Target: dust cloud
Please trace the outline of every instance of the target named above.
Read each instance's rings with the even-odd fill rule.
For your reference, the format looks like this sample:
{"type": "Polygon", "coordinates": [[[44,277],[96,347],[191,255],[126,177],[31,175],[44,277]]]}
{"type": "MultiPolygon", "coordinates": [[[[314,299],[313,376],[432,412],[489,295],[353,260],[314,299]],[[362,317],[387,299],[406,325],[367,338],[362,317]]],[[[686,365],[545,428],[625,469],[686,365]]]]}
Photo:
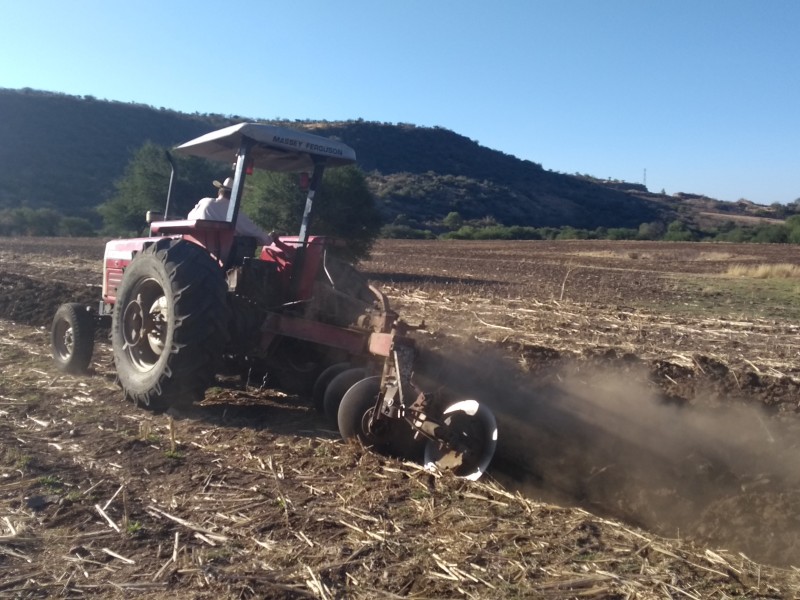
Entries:
{"type": "Polygon", "coordinates": [[[779,566],[800,565],[800,521],[796,509],[800,494],[800,418],[781,419],[758,406],[701,401],[679,404],[668,400],[649,378],[646,365],[637,362],[572,359],[533,364],[502,348],[485,344],[454,345],[452,341],[423,349],[425,372],[419,375],[448,388],[457,396],[475,398],[489,404],[497,417],[500,435],[497,453],[490,474],[504,485],[535,499],[584,508],[595,514],[619,519],[667,537],[680,536],[714,547],[741,552],[754,560],[779,566]]]}

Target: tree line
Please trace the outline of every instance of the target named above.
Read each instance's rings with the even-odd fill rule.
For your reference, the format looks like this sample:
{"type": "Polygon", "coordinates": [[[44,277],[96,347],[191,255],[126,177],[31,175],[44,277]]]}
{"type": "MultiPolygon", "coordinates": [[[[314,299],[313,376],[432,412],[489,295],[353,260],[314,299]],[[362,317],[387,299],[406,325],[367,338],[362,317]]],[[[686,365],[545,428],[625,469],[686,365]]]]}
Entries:
{"type": "MultiPolygon", "coordinates": [[[[221,181],[232,174],[225,167],[200,158],[169,155],[166,147],[148,142],[135,152],[122,177],[115,182],[113,195],[97,209],[102,218],[102,227],[96,232],[88,220],[62,216],[53,209],[13,209],[0,211],[0,235],[54,236],[59,235],[89,236],[97,233],[109,237],[128,237],[147,235],[146,215],[148,211],[164,214],[167,203],[167,194],[172,180],[167,219],[183,219],[201,198],[216,196],[215,180],[221,181]]],[[[382,220],[362,170],[353,166],[325,170],[310,229],[312,235],[328,235],[344,239],[338,251],[353,260],[367,255],[372,244],[379,234],[382,220]]],[[[241,209],[264,229],[286,235],[296,235],[300,227],[306,196],[299,174],[256,171],[247,180],[241,209]]]]}
{"type": "MultiPolygon", "coordinates": [[[[497,184],[486,179],[480,182],[463,175],[441,175],[431,172],[415,175],[406,174],[380,180],[355,166],[326,170],[321,192],[322,201],[316,203],[312,234],[334,236],[347,241],[346,250],[353,258],[365,257],[376,238],[495,240],[545,240],[578,239],[749,242],[764,243],[800,243],[800,199],[780,207],[786,219],[783,223],[764,222],[744,226],[731,219],[714,226],[698,227],[688,218],[643,221],[636,227],[598,227],[503,225],[496,216],[475,217],[485,206],[474,198],[486,200],[499,194],[497,184]],[[425,212],[414,211],[407,215],[398,210],[412,205],[425,207],[425,212]],[[448,204],[465,207],[465,214],[452,210],[443,217],[448,204]],[[414,199],[413,203],[392,201],[392,197],[414,199]],[[387,205],[395,207],[387,213],[387,205]]],[[[97,208],[80,216],[62,213],[58,208],[22,206],[0,208],[0,235],[89,237],[95,235],[111,237],[144,235],[147,231],[145,216],[148,211],[163,212],[171,177],[170,218],[183,218],[200,198],[217,194],[211,183],[231,175],[216,164],[199,158],[168,155],[168,146],[147,141],[133,152],[120,178],[113,182],[113,191],[97,208]],[[171,173],[170,159],[177,166],[173,177],[171,173]]],[[[292,235],[298,232],[306,195],[295,174],[258,172],[247,178],[242,210],[266,230],[292,235]]],[[[541,200],[532,206],[540,218],[520,218],[512,212],[526,201],[511,197],[503,204],[512,221],[538,221],[546,224],[556,216],[547,212],[549,204],[541,200]]],[[[600,204],[609,213],[609,206],[600,204]]]]}
{"type": "MultiPolygon", "coordinates": [[[[741,243],[800,243],[800,215],[793,215],[783,223],[764,223],[744,226],[727,220],[714,228],[700,229],[677,219],[667,224],[655,221],[641,224],[638,228],[606,228],[582,229],[569,226],[557,227],[505,226],[497,223],[491,218],[466,223],[455,213],[448,214],[439,227],[423,228],[412,226],[402,216],[389,225],[383,225],[358,169],[350,167],[328,172],[326,197],[332,200],[318,207],[323,214],[314,224],[316,234],[350,238],[353,256],[364,256],[376,238],[483,240],[560,240],[583,239],[606,240],[703,241],[741,243]],[[352,202],[354,189],[360,196],[359,202],[352,202]]],[[[104,217],[103,226],[98,230],[89,219],[62,215],[59,211],[48,208],[33,209],[28,207],[0,210],[0,235],[42,237],[91,237],[99,235],[110,237],[141,235],[146,232],[145,214],[148,210],[163,211],[169,174],[160,173],[160,184],[151,186],[144,181],[136,181],[143,174],[135,170],[120,181],[117,194],[99,208],[104,217]],[[159,193],[146,193],[150,186],[159,193]]],[[[243,204],[244,209],[253,220],[266,229],[292,234],[297,231],[303,203],[302,194],[293,176],[282,174],[261,174],[253,177],[243,204]]],[[[184,189],[173,206],[172,218],[178,218],[191,209],[191,202],[214,193],[208,182],[213,181],[214,174],[207,174],[195,187],[182,176],[178,187],[184,189]]]]}
{"type": "Polygon", "coordinates": [[[606,227],[583,229],[570,226],[554,227],[505,226],[488,217],[478,220],[465,221],[457,212],[451,212],[443,220],[440,227],[422,227],[402,215],[392,223],[383,227],[380,234],[382,238],[416,239],[497,240],[567,240],[580,239],[613,240],[692,241],[706,241],[740,243],[800,243],[800,214],[794,214],[782,223],[764,222],[753,225],[742,225],[730,220],[723,221],[718,226],[701,228],[679,219],[666,223],[657,221],[641,223],[638,228],[606,227]]]}

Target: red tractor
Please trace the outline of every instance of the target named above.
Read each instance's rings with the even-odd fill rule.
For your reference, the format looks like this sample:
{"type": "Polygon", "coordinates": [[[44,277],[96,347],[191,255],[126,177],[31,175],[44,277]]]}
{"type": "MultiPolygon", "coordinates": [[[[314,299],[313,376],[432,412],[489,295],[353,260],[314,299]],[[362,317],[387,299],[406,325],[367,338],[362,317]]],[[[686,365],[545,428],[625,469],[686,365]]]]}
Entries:
{"type": "Polygon", "coordinates": [[[243,123],[215,131],[178,146],[175,152],[233,164],[233,181],[227,221],[165,220],[150,223],[150,237],[108,241],[103,259],[102,300],[97,309],[73,303],[60,306],[53,320],[51,338],[54,360],[62,370],[72,373],[86,372],[91,359],[96,327],[109,327],[117,376],[126,398],[158,412],[199,402],[225,366],[244,372],[260,367],[278,387],[295,387],[298,382],[307,382],[316,407],[337,421],[343,439],[357,438],[377,450],[411,458],[424,453],[425,467],[448,469],[463,477],[477,479],[490,463],[498,441],[494,415],[483,403],[422,392],[414,377],[417,348],[409,334],[413,329],[392,311],[385,295],[367,282],[357,270],[329,252],[332,241],[308,235],[313,206],[324,169],[355,163],[355,151],[341,142],[306,133],[263,124],[243,123]],[[277,238],[256,257],[256,239],[238,236],[234,229],[247,176],[255,167],[274,171],[311,173],[299,236],[277,238]]]}

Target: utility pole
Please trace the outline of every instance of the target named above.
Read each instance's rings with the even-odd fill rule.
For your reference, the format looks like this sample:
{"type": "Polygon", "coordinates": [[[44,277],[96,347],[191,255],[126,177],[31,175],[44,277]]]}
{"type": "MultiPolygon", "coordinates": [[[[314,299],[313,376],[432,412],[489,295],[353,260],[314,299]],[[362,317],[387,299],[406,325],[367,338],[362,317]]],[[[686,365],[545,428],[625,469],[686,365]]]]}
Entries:
{"type": "Polygon", "coordinates": [[[643,184],[646,189],[647,186],[647,170],[648,169],[644,168],[643,179],[643,184]]]}

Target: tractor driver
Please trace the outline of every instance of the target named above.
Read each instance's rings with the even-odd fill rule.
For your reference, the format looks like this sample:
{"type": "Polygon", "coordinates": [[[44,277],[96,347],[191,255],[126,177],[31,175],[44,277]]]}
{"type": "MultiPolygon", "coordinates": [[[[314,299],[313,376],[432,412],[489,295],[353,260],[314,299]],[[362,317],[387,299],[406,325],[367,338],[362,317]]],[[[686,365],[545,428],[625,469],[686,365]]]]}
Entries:
{"type": "MultiPolygon", "coordinates": [[[[188,214],[188,219],[197,219],[221,221],[227,220],[227,216],[233,180],[229,177],[222,183],[216,180],[212,183],[219,190],[216,198],[207,197],[200,200],[188,214]]],[[[237,218],[235,228],[236,234],[256,238],[258,245],[272,245],[272,237],[260,228],[244,214],[240,211],[237,218]]]]}

